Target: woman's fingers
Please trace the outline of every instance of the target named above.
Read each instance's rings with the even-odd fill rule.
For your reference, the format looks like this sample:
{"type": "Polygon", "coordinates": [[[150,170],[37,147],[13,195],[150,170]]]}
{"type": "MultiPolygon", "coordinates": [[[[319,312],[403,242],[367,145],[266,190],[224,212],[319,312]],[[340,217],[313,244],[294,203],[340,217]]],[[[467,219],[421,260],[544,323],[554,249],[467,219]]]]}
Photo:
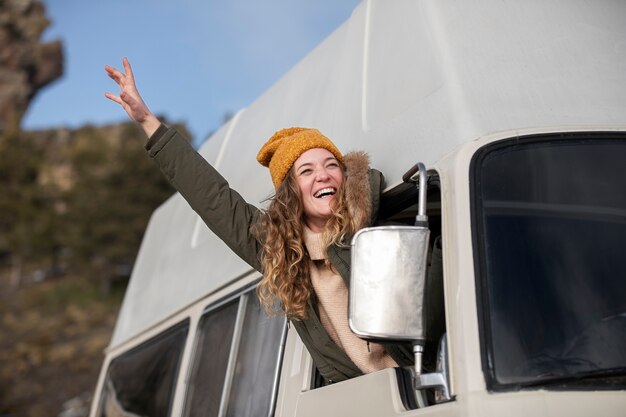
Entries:
{"type": "Polygon", "coordinates": [[[117,96],[109,92],[106,92],[105,95],[107,98],[121,105],[123,105],[123,102],[120,97],[117,96]]]}
{"type": "Polygon", "coordinates": [[[111,67],[107,65],[106,67],[105,65],[105,70],[107,73],[107,75],[117,83],[119,84],[121,83],[124,76],[120,71],[113,67],[111,67]]]}
{"type": "Polygon", "coordinates": [[[130,64],[126,58],[123,58],[123,64],[125,73],[123,73],[119,70],[113,67],[106,65],[105,70],[108,76],[116,82],[122,88],[128,85],[128,86],[135,89],[134,78],[130,64]]]}
{"type": "Polygon", "coordinates": [[[134,77],[131,66],[127,58],[125,57],[124,57],[122,62],[126,74],[130,79],[134,81],[134,77]]]}

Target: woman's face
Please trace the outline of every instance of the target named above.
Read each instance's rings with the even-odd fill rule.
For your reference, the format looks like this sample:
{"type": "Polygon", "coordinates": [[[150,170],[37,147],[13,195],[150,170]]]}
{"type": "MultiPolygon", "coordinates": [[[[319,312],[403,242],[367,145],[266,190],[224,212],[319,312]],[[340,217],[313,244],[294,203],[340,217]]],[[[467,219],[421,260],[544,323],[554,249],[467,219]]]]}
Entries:
{"type": "Polygon", "coordinates": [[[303,153],[294,163],[294,173],[300,192],[307,226],[314,232],[322,231],[324,224],[331,214],[331,204],[343,181],[343,170],[340,164],[330,151],[322,148],[314,148],[303,153]]]}

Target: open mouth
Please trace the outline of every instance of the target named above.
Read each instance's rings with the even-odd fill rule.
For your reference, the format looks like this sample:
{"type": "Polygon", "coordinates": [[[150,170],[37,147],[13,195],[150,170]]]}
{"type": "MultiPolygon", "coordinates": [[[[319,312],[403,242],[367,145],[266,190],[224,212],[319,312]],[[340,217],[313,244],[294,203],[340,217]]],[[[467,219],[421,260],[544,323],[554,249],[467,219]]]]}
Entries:
{"type": "Polygon", "coordinates": [[[337,190],[333,187],[328,187],[317,191],[314,195],[315,198],[322,198],[331,196],[335,195],[336,191],[337,190]]]}

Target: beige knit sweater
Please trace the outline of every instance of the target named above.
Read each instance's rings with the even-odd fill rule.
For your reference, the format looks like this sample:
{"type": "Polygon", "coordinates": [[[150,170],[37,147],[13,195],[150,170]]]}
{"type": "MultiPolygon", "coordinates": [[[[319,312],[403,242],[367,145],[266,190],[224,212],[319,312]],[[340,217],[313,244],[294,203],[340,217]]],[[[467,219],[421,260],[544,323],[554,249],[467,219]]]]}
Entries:
{"type": "Polygon", "coordinates": [[[311,258],[310,271],[312,285],[317,297],[320,321],[331,338],[348,356],[363,373],[368,373],[380,370],[385,368],[398,366],[381,345],[365,341],[357,336],[350,330],[348,322],[348,290],[341,276],[326,266],[324,261],[326,257],[322,239],[322,233],[315,233],[305,226],[304,235],[305,245],[311,258]]]}

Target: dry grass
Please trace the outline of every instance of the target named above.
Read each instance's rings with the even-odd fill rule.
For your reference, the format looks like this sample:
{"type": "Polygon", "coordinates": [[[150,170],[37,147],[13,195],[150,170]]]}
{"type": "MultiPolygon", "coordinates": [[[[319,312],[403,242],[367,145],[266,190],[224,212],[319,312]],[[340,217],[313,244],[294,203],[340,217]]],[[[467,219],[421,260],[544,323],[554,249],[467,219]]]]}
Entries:
{"type": "Polygon", "coordinates": [[[102,362],[103,351],[110,339],[118,309],[122,298],[120,292],[107,296],[101,295],[93,282],[75,277],[69,277],[25,286],[17,290],[9,290],[5,280],[0,287],[0,415],[39,417],[57,416],[61,411],[63,403],[72,398],[93,393],[102,362]]]}

